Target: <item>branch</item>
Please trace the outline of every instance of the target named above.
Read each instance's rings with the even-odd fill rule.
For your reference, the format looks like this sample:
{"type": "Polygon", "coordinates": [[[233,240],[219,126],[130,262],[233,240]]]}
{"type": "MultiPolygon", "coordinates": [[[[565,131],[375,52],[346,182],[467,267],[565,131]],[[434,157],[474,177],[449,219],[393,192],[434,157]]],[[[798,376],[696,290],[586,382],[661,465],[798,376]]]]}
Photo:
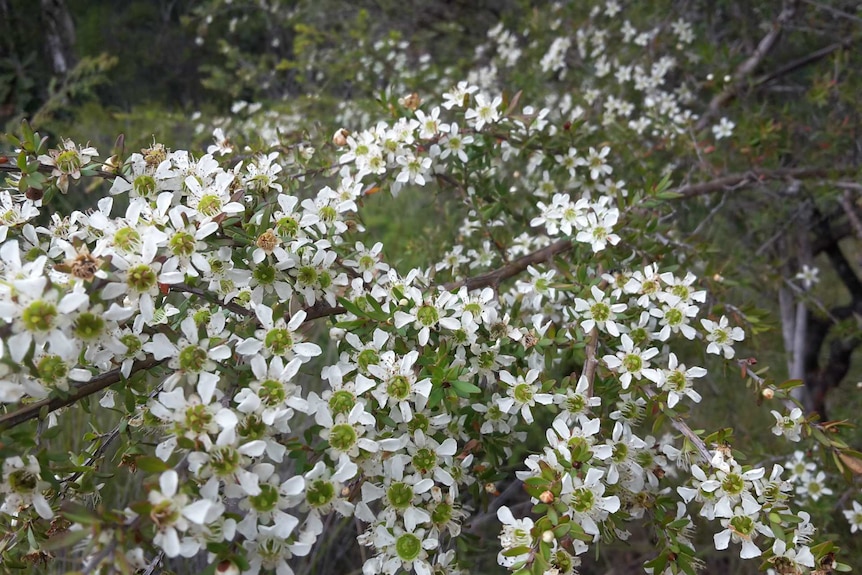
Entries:
{"type": "Polygon", "coordinates": [[[522,272],[532,265],[547,261],[560,254],[564,253],[572,248],[572,239],[565,238],[557,241],[541,249],[521,257],[493,271],[466,279],[445,284],[444,288],[449,291],[458,289],[464,285],[469,290],[480,289],[487,286],[497,287],[501,282],[522,272]]]}
{"type": "MultiPolygon", "coordinates": [[[[118,177],[125,179],[123,175],[98,169],[97,171],[85,174],[100,177],[106,179],[114,179],[118,177]]],[[[21,173],[21,169],[17,166],[12,164],[0,164],[0,172],[15,173],[21,173]]],[[[54,167],[46,164],[40,164],[38,170],[40,172],[49,174],[53,172],[54,167]]],[[[86,169],[85,165],[82,169],[86,169]]]]}
{"type": "MultiPolygon", "coordinates": [[[[712,457],[704,441],[678,416],[669,417],[672,426],[689,440],[696,449],[705,463],[710,464],[712,457]]],[[[651,399],[656,398],[656,393],[650,386],[643,386],[642,388],[647,396],[651,399]]]]}
{"type": "Polygon", "coordinates": [[[784,76],[813,63],[827,56],[840,49],[845,49],[849,47],[860,40],[861,36],[852,36],[815,51],[807,55],[792,61],[779,69],[764,75],[756,79],[753,84],[754,87],[759,87],[776,79],[784,76]]]}
{"type": "Polygon", "coordinates": [[[179,284],[173,284],[169,286],[170,291],[184,293],[188,293],[196,295],[216,305],[223,307],[228,310],[246,317],[255,317],[255,312],[233,302],[225,303],[213,293],[205,290],[187,285],[179,282],[179,284]]]}
{"type": "Polygon", "coordinates": [[[762,38],[754,52],[737,67],[733,75],[733,81],[721,92],[712,99],[707,110],[696,123],[696,131],[704,129],[723,106],[737,95],[745,85],[747,78],[753,73],[776,43],[785,24],[794,16],[798,0],[790,0],[785,2],[781,11],[771,26],[769,32],[762,38]]]}
{"type": "MultiPolygon", "coordinates": [[[[95,377],[72,390],[69,394],[62,397],[47,398],[24,406],[10,413],[0,416],[0,431],[5,431],[29,420],[39,417],[44,408],[48,413],[73,404],[86,397],[102,390],[124,379],[120,367],[95,377]]],[[[142,371],[161,365],[165,361],[149,358],[134,364],[130,375],[142,371]]]]}
{"type": "Polygon", "coordinates": [[[678,187],[671,191],[678,195],[678,199],[685,199],[726,190],[732,187],[737,189],[770,180],[820,178],[826,177],[830,174],[855,174],[858,168],[850,167],[824,168],[804,167],[800,168],[754,169],[745,173],[730,174],[710,181],[678,187]]]}

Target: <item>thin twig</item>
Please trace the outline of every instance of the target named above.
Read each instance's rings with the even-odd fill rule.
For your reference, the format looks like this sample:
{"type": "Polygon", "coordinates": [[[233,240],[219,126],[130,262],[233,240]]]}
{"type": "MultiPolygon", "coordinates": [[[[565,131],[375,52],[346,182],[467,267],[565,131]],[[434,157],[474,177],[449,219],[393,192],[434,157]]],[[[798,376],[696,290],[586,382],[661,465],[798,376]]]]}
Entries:
{"type": "Polygon", "coordinates": [[[564,238],[553,243],[541,249],[521,257],[493,271],[466,279],[445,284],[444,288],[449,291],[458,289],[464,285],[469,290],[480,289],[484,287],[497,287],[501,282],[522,272],[532,265],[547,261],[558,255],[564,253],[572,248],[572,239],[564,238]]]}
{"type": "Polygon", "coordinates": [[[733,74],[733,81],[721,92],[712,99],[707,110],[696,123],[696,131],[704,129],[718,113],[725,104],[737,96],[746,84],[748,78],[757,68],[775,45],[784,27],[795,14],[798,0],[789,0],[784,3],[781,11],[772,24],[766,35],[761,39],[753,53],[738,66],[733,74]]]}
{"type": "Polygon", "coordinates": [[[754,169],[744,173],[729,174],[710,181],[682,186],[671,190],[677,195],[677,199],[686,199],[720,191],[725,191],[732,187],[737,189],[770,180],[821,178],[833,175],[855,174],[859,167],[848,167],[817,168],[813,167],[766,169],[754,169]]]}
{"type": "MultiPolygon", "coordinates": [[[[28,404],[10,413],[0,416],[0,431],[4,431],[40,416],[43,409],[48,413],[76,403],[82,399],[106,388],[126,378],[122,374],[122,370],[118,368],[97,376],[77,387],[71,389],[69,394],[59,397],[48,398],[28,404]]],[[[151,358],[136,362],[133,366],[130,375],[153,368],[164,363],[166,360],[157,360],[151,358]]]]}
{"type": "MultiPolygon", "coordinates": [[[[689,440],[698,452],[705,463],[709,463],[712,458],[708,448],[705,443],[678,415],[674,417],[669,417],[672,426],[689,440]]],[[[657,394],[652,388],[648,386],[643,387],[645,393],[650,399],[654,399],[657,394]]]]}

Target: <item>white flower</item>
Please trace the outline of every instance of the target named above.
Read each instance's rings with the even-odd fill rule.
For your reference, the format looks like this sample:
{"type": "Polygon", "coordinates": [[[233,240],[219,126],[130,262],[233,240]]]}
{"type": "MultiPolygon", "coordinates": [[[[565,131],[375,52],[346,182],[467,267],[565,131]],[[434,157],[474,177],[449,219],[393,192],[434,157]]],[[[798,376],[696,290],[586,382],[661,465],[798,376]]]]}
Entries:
{"type": "Polygon", "coordinates": [[[475,119],[475,128],[478,132],[487,124],[493,124],[500,120],[500,113],[498,108],[502,103],[502,99],[499,95],[489,101],[485,95],[478,93],[475,97],[475,106],[467,110],[464,118],[468,120],[475,119]]]}
{"type": "Polygon", "coordinates": [[[782,416],[778,411],[772,410],[771,413],[776,419],[776,424],[772,429],[773,434],[778,436],[785,435],[790,441],[797,442],[801,440],[801,425],[805,420],[801,409],[797,407],[791,410],[787,416],[782,416]]]}
{"type": "Polygon", "coordinates": [[[41,479],[41,468],[36,458],[30,454],[24,458],[17,456],[12,456],[5,459],[3,463],[2,483],[0,483],[0,493],[5,495],[0,511],[13,516],[18,516],[19,512],[32,505],[41,518],[48,520],[54,517],[53,511],[43,493],[50,485],[41,479]]]}
{"type": "Polygon", "coordinates": [[[504,556],[502,552],[512,549],[523,547],[531,549],[534,541],[531,531],[534,524],[532,519],[528,517],[521,519],[515,519],[510,509],[506,506],[501,506],[497,511],[497,516],[503,525],[502,531],[499,536],[502,551],[498,555],[497,560],[500,565],[506,567],[510,567],[527,559],[529,551],[521,555],[513,556],[504,556]]]}
{"type": "Polygon", "coordinates": [[[744,340],[744,331],[739,327],[729,327],[729,323],[726,316],[722,316],[718,323],[708,319],[701,319],[701,324],[707,332],[706,340],[710,343],[707,347],[707,353],[719,355],[723,354],[726,359],[732,359],[735,354],[732,343],[744,340]]]}
{"type": "Polygon", "coordinates": [[[819,283],[819,268],[805,264],[804,264],[801,271],[796,274],[795,279],[802,281],[803,285],[806,290],[810,289],[815,284],[819,283]]]}
{"type": "Polygon", "coordinates": [[[853,508],[852,510],[848,509],[843,511],[843,513],[851,527],[851,533],[854,533],[862,529],[862,506],[856,501],[852,501],[853,508]]]}
{"type": "Polygon", "coordinates": [[[628,307],[623,303],[611,303],[611,299],[605,295],[598,286],[593,285],[590,289],[593,296],[593,300],[585,300],[581,298],[575,298],[575,311],[579,313],[580,324],[585,333],[589,334],[595,326],[600,331],[605,331],[615,337],[620,337],[620,324],[615,322],[617,314],[625,312],[628,307]]]}
{"type": "Polygon", "coordinates": [[[830,495],[834,492],[829,488],[825,486],[825,481],[826,477],[824,471],[819,471],[816,476],[811,474],[805,479],[803,479],[803,484],[797,487],[796,491],[799,495],[811,497],[809,498],[816,502],[822,495],[830,495]]]}
{"type": "Polygon", "coordinates": [[[601,481],[605,471],[597,468],[590,468],[583,479],[569,473],[564,476],[561,491],[561,497],[567,504],[569,508],[566,512],[581,526],[585,532],[594,536],[594,541],[599,541],[600,533],[597,523],[605,520],[609,514],[618,511],[620,507],[620,500],[616,495],[604,497],[605,486],[601,481]]]}
{"type": "Polygon", "coordinates": [[[622,348],[614,355],[604,355],[603,360],[610,369],[617,370],[623,390],[628,389],[633,378],[639,380],[644,377],[656,383],[660,382],[660,371],[649,367],[649,360],[659,354],[658,349],[654,348],[643,350],[634,346],[634,342],[627,334],[623,334],[621,338],[622,348]]]}
{"type": "Polygon", "coordinates": [[[712,131],[716,139],[717,140],[731,136],[735,127],[735,123],[729,120],[725,117],[720,119],[720,123],[712,127],[712,131]]]}
{"type": "Polygon", "coordinates": [[[747,514],[741,507],[737,507],[732,517],[728,519],[722,519],[721,523],[726,529],[714,535],[714,543],[717,550],[727,549],[731,540],[742,543],[740,554],[741,559],[748,559],[760,556],[762,552],[752,540],[760,533],[770,537],[774,537],[772,530],[747,514]]]}

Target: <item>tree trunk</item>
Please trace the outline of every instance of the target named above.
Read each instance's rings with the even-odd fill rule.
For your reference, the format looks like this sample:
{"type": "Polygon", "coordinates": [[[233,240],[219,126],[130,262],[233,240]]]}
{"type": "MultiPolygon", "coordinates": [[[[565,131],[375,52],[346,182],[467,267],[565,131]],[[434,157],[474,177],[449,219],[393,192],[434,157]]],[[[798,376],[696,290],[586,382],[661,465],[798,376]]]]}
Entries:
{"type": "Polygon", "coordinates": [[[39,0],[45,25],[45,44],[54,73],[60,76],[64,76],[77,64],[74,52],[75,40],[75,32],[74,23],[64,0],[39,0]]]}

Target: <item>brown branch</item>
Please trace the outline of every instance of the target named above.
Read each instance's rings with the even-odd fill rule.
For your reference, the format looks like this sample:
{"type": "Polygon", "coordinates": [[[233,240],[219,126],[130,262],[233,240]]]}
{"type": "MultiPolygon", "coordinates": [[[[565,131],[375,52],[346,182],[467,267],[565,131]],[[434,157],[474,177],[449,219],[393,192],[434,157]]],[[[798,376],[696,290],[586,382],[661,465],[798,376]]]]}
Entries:
{"type": "Polygon", "coordinates": [[[745,85],[748,78],[756,69],[775,45],[785,24],[795,15],[798,0],[787,0],[784,4],[780,13],[772,24],[768,33],[761,39],[753,53],[737,67],[733,75],[733,81],[721,92],[713,97],[706,112],[701,116],[696,125],[697,132],[704,129],[726,103],[735,98],[745,85]]]}
{"type": "Polygon", "coordinates": [[[847,216],[848,221],[855,234],[858,239],[862,240],[862,221],[861,223],[852,200],[853,200],[850,190],[848,188],[838,200],[847,216]]]}
{"type": "Polygon", "coordinates": [[[770,180],[821,178],[836,175],[854,174],[859,169],[854,167],[820,168],[804,167],[797,168],[755,169],[744,173],[730,174],[710,181],[678,187],[671,191],[678,195],[678,199],[684,199],[717,192],[725,191],[731,188],[737,189],[770,180]]]}
{"type": "Polygon", "coordinates": [[[240,315],[247,317],[254,317],[255,313],[251,310],[233,302],[224,303],[217,295],[209,291],[187,285],[179,282],[179,284],[173,284],[169,286],[170,292],[189,293],[200,297],[214,304],[222,307],[240,315]]]}
{"type": "MultiPolygon", "coordinates": [[[[708,448],[702,438],[695,433],[678,415],[674,417],[668,417],[672,426],[689,440],[698,452],[705,463],[710,463],[712,458],[708,448]]],[[[655,398],[657,394],[650,386],[643,386],[642,388],[647,396],[651,399],[655,398]]]]}
{"type": "MultiPolygon", "coordinates": [[[[4,431],[32,419],[39,417],[44,408],[48,413],[73,404],[86,397],[102,390],[124,379],[120,369],[118,368],[95,377],[79,386],[72,389],[68,395],[44,399],[24,406],[10,413],[0,416],[0,431],[4,431]]],[[[157,360],[149,358],[134,364],[130,375],[163,364],[165,360],[157,360]]]]}
{"type": "Polygon", "coordinates": [[[857,35],[832,44],[792,61],[779,69],[764,75],[756,79],[753,83],[753,87],[758,87],[784,76],[824,58],[829,55],[838,50],[848,48],[855,43],[859,41],[862,37],[857,35]]]}
{"type": "Polygon", "coordinates": [[[486,287],[497,287],[501,282],[522,272],[529,266],[547,261],[558,255],[564,253],[572,248],[572,239],[565,238],[557,241],[541,249],[521,257],[493,271],[463,280],[447,283],[443,287],[449,291],[458,289],[465,285],[469,291],[486,287]]]}
{"type": "MultiPolygon", "coordinates": [[[[123,175],[117,173],[100,170],[83,175],[90,175],[100,177],[106,179],[114,179],[118,177],[126,179],[123,175]]],[[[0,172],[13,173],[21,173],[22,170],[17,165],[7,164],[0,164],[0,172]]],[[[54,168],[53,166],[45,164],[40,164],[38,168],[38,172],[49,174],[53,172],[54,168]]],[[[86,169],[86,165],[80,169],[86,169]]]]}

